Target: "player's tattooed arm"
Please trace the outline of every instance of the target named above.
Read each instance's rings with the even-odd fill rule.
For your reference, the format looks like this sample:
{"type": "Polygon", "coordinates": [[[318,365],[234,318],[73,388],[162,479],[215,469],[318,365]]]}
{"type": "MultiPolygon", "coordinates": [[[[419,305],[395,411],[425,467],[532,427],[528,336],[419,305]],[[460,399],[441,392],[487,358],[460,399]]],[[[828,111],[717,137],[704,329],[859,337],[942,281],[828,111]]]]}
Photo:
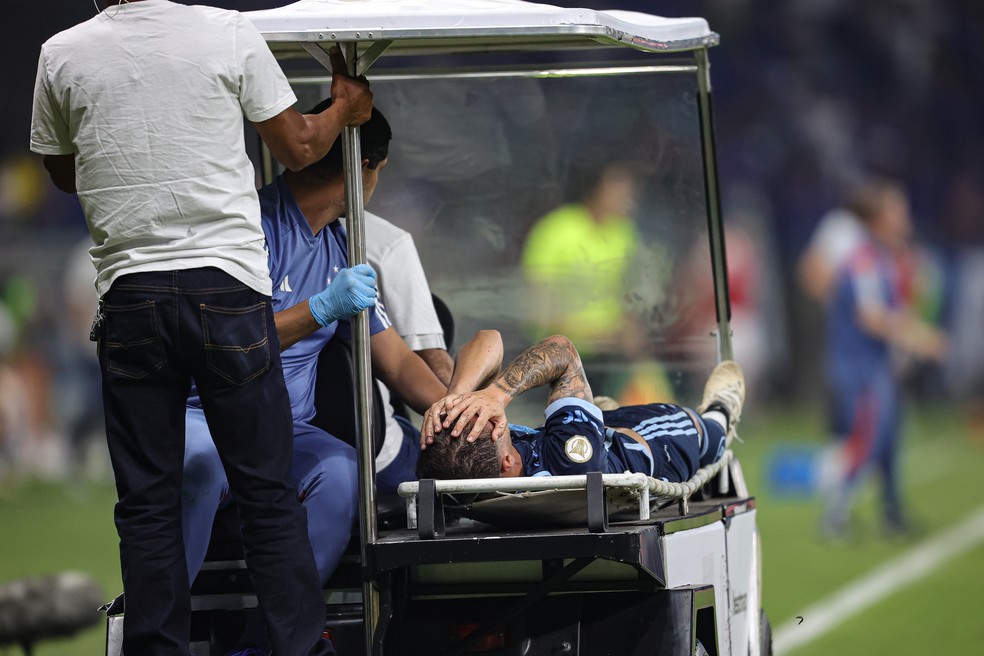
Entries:
{"type": "Polygon", "coordinates": [[[433,428],[425,424],[422,428],[422,448],[433,441],[433,430],[451,430],[451,437],[464,436],[470,441],[476,440],[489,422],[496,425],[491,438],[496,440],[504,431],[506,424],[505,409],[513,399],[527,390],[544,385],[550,385],[548,404],[558,399],[573,397],[593,402],[591,390],[584,374],[579,355],[570,340],[562,336],[552,336],[529,348],[514,359],[488,388],[462,395],[453,401],[438,424],[433,428]]]}
{"type": "Polygon", "coordinates": [[[563,336],[554,335],[529,348],[514,359],[493,384],[512,399],[526,391],[546,384],[550,385],[548,404],[558,399],[573,397],[592,402],[592,393],[584,372],[578,352],[569,339],[563,336]]]}

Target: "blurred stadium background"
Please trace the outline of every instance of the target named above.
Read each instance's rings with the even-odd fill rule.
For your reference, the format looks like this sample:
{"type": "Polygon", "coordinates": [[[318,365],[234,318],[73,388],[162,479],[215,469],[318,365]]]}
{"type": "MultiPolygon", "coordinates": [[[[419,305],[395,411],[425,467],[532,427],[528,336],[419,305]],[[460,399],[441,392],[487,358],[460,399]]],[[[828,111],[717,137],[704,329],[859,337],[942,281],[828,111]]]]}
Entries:
{"type": "MultiPolygon", "coordinates": [[[[711,54],[722,197],[728,224],[746,229],[728,247],[735,280],[733,291],[753,300],[744,329],[760,337],[749,341],[736,321],[736,354],[755,378],[738,452],[759,505],[764,551],[764,604],[790,653],[980,653],[984,629],[978,613],[984,588],[984,540],[972,539],[956,552],[928,548],[983,510],[979,474],[984,458],[984,222],[984,6],[972,0],[850,0],[728,1],[593,0],[552,4],[631,9],[672,16],[702,15],[723,38],[711,54]],[[914,369],[907,381],[903,484],[919,531],[906,539],[885,537],[878,529],[875,490],[867,488],[858,505],[858,531],[849,542],[833,545],[817,541],[819,456],[828,440],[821,370],[822,311],[796,284],[796,265],[820,217],[841,202],[845,188],[867,173],[898,179],[907,189],[922,255],[920,311],[949,334],[951,350],[944,364],[914,369]],[[820,620],[834,594],[869,580],[883,566],[891,582],[882,596],[798,646],[795,632],[820,620]],[[939,566],[909,584],[900,584],[918,562],[896,560],[914,554],[939,566]]],[[[107,599],[120,590],[112,507],[115,496],[99,431],[98,375],[87,355],[92,273],[80,247],[88,238],[76,201],[56,191],[27,147],[32,89],[39,46],[51,35],[94,14],[89,0],[52,0],[14,14],[0,45],[5,100],[0,109],[0,581],[70,569],[86,571],[103,584],[107,599]]],[[[103,630],[95,629],[76,640],[44,643],[38,655],[99,653],[103,630]]],[[[414,232],[437,290],[454,297],[456,289],[440,277],[457,263],[428,263],[428,246],[422,232],[414,232]]],[[[497,234],[489,223],[477,225],[487,242],[519,246],[524,234],[497,234]]],[[[405,196],[381,193],[377,210],[394,221],[405,196]]],[[[204,3],[244,10],[272,7],[286,2],[218,0],[204,3]]],[[[399,124],[378,90],[399,139],[399,124]]],[[[473,316],[462,321],[463,330],[478,326],[473,316]]],[[[537,215],[516,224],[526,231],[537,215]]],[[[473,289],[484,300],[493,294],[473,289]]]]}

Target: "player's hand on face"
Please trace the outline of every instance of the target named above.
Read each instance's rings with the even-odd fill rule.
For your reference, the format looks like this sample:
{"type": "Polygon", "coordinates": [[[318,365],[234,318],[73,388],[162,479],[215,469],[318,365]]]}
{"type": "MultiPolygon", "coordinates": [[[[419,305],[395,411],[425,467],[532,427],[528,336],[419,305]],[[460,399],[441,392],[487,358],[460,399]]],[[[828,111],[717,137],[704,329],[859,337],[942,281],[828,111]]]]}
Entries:
{"type": "Polygon", "coordinates": [[[337,320],[351,317],[359,312],[372,306],[375,302],[377,293],[376,284],[376,273],[369,264],[361,264],[351,268],[341,269],[325,290],[309,298],[309,307],[316,321],[324,327],[337,320]]]}
{"type": "Polygon", "coordinates": [[[332,68],[331,95],[334,103],[338,103],[345,108],[345,122],[348,127],[356,127],[368,121],[371,116],[373,94],[369,88],[369,84],[365,77],[354,78],[348,75],[344,57],[338,47],[332,47],[329,52],[332,68]]]}

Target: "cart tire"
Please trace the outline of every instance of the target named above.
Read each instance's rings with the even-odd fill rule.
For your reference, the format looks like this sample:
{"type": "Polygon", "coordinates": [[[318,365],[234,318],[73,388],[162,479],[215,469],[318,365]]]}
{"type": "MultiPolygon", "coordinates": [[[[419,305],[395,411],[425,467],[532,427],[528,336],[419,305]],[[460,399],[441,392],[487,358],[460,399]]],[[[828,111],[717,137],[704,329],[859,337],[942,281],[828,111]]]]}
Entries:
{"type": "Polygon", "coordinates": [[[772,656],[772,631],[771,624],[764,610],[762,610],[760,617],[760,638],[761,642],[760,653],[761,656],[772,656]]]}

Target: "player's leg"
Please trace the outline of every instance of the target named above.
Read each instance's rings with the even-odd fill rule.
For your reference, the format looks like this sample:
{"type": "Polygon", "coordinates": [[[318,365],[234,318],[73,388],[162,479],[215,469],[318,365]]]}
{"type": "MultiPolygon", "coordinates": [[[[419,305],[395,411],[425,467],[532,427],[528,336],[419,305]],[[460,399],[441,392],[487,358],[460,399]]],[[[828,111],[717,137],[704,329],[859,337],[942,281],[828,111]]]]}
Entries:
{"type": "Polygon", "coordinates": [[[898,454],[901,437],[899,391],[890,371],[885,371],[878,381],[877,393],[879,398],[879,414],[877,418],[875,443],[873,447],[872,462],[878,470],[882,483],[883,518],[887,530],[894,532],[905,532],[909,530],[902,504],[898,478],[898,454]]]}
{"type": "Polygon", "coordinates": [[[828,497],[820,531],[826,538],[835,538],[843,535],[847,530],[856,489],[869,462],[876,431],[876,421],[879,401],[869,384],[859,384],[854,380],[843,379],[841,386],[836,386],[837,420],[838,433],[841,437],[842,465],[838,482],[828,497]]]}
{"type": "Polygon", "coordinates": [[[728,430],[732,431],[740,420],[745,398],[745,385],[743,373],[738,364],[728,359],[717,364],[705,384],[701,402],[696,411],[703,416],[713,412],[723,414],[726,420],[728,430]]]}
{"type": "Polygon", "coordinates": [[[189,578],[189,582],[193,582],[201,567],[208,549],[214,518],[221,504],[229,499],[229,488],[225,472],[209,431],[203,411],[198,408],[189,408],[186,413],[186,430],[182,495],[182,523],[189,578]]]}
{"type": "Polygon", "coordinates": [[[702,431],[699,455],[699,466],[704,467],[712,464],[721,458],[726,450],[728,429],[728,421],[727,416],[720,412],[711,411],[698,416],[702,431]]]}

